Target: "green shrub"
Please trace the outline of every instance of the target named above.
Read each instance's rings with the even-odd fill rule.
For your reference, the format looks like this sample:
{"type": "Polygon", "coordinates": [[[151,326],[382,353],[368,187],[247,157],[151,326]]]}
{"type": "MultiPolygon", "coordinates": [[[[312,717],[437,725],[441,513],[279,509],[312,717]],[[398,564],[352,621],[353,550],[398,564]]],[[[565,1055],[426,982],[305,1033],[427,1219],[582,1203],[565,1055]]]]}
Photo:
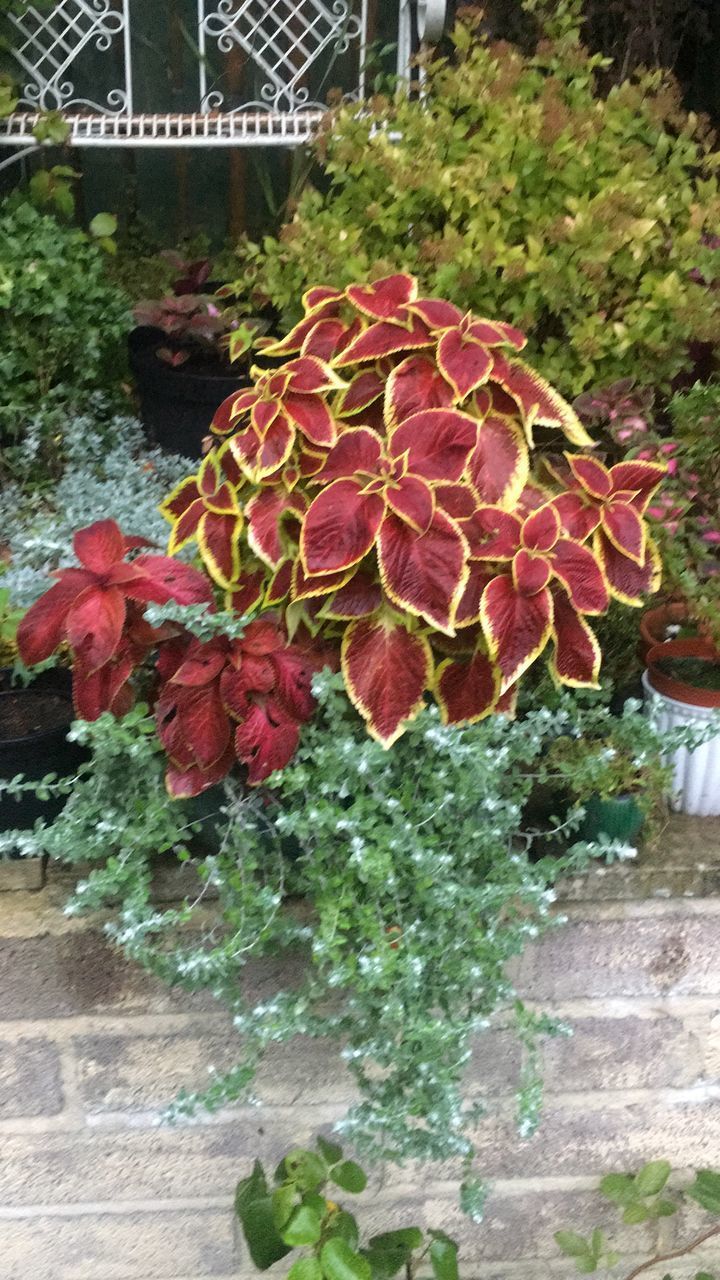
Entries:
{"type": "Polygon", "coordinates": [[[0,431],[6,440],[18,440],[29,418],[80,400],[90,392],[119,383],[124,367],[123,339],[131,323],[125,295],[105,277],[104,255],[82,230],[66,225],[26,203],[9,201],[0,207],[0,431]]]}
{"type": "Polygon", "coordinates": [[[453,60],[437,60],[427,67],[427,91],[421,99],[376,97],[369,105],[340,107],[318,142],[329,190],[306,189],[291,223],[261,246],[249,246],[248,280],[294,321],[296,300],[312,281],[340,286],[402,268],[420,277],[422,288],[481,314],[501,315],[530,335],[529,359],[566,394],[574,395],[591,384],[606,384],[629,373],[651,385],[666,384],[688,363],[687,342],[692,337],[715,341],[720,335],[720,295],[689,274],[697,265],[707,281],[718,271],[719,254],[705,246],[703,236],[716,229],[720,214],[716,160],[697,120],[680,109],[678,89],[665,72],[646,72],[600,96],[595,82],[604,60],[585,51],[574,28],[576,3],[549,6],[553,16],[535,53],[529,57],[505,42],[493,43],[467,25],[457,25],[453,60]]]}

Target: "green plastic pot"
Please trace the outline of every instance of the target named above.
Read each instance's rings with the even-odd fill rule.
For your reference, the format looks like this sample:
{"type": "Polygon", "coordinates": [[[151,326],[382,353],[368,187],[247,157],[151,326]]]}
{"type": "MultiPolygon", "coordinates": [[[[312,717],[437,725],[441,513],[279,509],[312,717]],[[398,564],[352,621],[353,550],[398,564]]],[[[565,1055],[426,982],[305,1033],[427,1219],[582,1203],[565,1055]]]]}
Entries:
{"type": "Polygon", "coordinates": [[[592,795],[585,805],[585,815],[576,838],[588,841],[598,840],[601,835],[624,842],[631,842],[637,837],[644,823],[644,816],[635,799],[630,795],[602,799],[597,795],[592,795]]]}

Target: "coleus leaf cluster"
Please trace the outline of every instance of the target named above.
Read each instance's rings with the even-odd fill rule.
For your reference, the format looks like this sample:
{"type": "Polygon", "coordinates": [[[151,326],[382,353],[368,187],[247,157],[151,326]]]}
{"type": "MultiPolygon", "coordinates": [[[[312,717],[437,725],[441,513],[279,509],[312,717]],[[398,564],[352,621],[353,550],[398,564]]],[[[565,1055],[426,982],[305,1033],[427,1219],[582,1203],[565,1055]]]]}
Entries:
{"type": "Polygon", "coordinates": [[[509,324],[474,316],[441,299],[421,298],[414,278],[400,273],[369,284],[310,289],[303,298],[304,318],[283,340],[261,343],[267,367],[253,370],[253,385],[226,399],[211,425],[218,440],[194,474],[171,492],[162,509],[172,525],[171,554],[194,540],[211,578],[243,612],[279,608],[290,636],[301,625],[339,649],[346,688],[371,733],[389,747],[432,693],[446,722],[471,722],[512,705],[523,673],[545,652],[556,680],[572,686],[596,686],[601,655],[589,620],[606,612],[612,597],[634,606],[659,585],[659,557],[643,518],[664,471],[662,464],[636,461],[605,466],[571,406],[521,358],[525,337],[509,324]]]}
{"type": "Polygon", "coordinates": [[[248,783],[256,784],[289,761],[297,747],[301,724],[312,716],[314,704],[310,688],[311,674],[325,661],[316,644],[288,644],[281,619],[269,614],[250,623],[239,638],[198,639],[178,623],[152,627],[143,614],[146,604],[206,605],[215,611],[213,582],[207,574],[172,557],[146,553],[147,541],[124,536],[114,520],[101,520],[75,534],[74,547],[80,567],[58,570],[56,583],[27,611],[17,630],[19,653],[27,665],[40,664],[64,645],[72,652],[74,705],[80,718],[94,722],[105,710],[123,716],[134,703],[138,672],[144,671],[144,692],[154,702],[158,734],[168,757],[167,783],[171,796],[193,796],[222,780],[236,761],[245,766],[248,783]],[[143,553],[128,561],[128,555],[139,550],[143,553]]]}

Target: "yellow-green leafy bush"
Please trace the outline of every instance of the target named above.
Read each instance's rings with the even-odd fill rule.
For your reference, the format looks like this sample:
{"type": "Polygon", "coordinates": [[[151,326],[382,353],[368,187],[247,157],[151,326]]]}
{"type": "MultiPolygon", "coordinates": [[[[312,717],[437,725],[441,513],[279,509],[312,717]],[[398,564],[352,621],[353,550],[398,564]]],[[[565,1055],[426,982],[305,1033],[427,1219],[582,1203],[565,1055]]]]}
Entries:
{"type": "Polygon", "coordinates": [[[720,338],[720,294],[706,286],[720,270],[720,254],[703,243],[719,224],[718,161],[698,119],[682,111],[676,85],[661,71],[646,72],[600,96],[595,82],[604,60],[584,50],[574,24],[575,1],[552,7],[554,17],[531,57],[507,43],[488,42],[479,29],[462,23],[455,29],[453,58],[430,63],[423,97],[374,98],[372,103],[337,108],[318,144],[329,186],[326,194],[306,188],[292,221],[275,238],[250,248],[250,282],[292,321],[297,299],[312,280],[339,286],[402,268],[418,276],[425,292],[445,297],[480,314],[501,315],[531,335],[530,357],[567,395],[632,374],[641,382],[664,385],[688,363],[688,340],[720,338]]]}

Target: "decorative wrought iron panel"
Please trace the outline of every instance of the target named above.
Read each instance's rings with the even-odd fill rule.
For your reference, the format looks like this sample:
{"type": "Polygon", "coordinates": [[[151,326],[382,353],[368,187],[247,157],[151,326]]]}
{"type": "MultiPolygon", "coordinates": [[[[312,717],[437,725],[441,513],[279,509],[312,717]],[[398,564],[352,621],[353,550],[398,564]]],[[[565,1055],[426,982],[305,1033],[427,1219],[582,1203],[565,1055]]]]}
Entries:
{"type": "Polygon", "coordinates": [[[18,38],[13,41],[12,54],[29,79],[22,87],[19,105],[36,110],[66,110],[70,108],[82,108],[105,114],[131,114],[132,107],[129,0],[59,0],[50,11],[38,9],[32,4],[9,17],[18,38]],[[108,54],[119,41],[123,70],[122,83],[107,89],[103,101],[95,101],[77,91],[75,81],[89,50],[108,54]]]}

